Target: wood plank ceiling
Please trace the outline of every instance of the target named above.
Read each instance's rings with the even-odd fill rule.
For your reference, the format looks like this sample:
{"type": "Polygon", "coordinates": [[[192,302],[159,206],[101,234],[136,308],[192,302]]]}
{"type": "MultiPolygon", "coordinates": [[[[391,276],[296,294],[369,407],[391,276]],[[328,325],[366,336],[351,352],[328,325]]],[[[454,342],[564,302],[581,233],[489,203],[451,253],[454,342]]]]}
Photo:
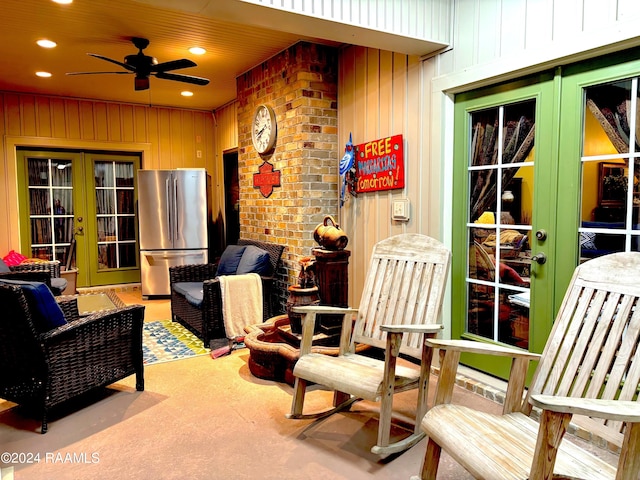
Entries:
{"type": "Polygon", "coordinates": [[[0,91],[23,92],[130,103],[210,110],[221,106],[235,98],[237,76],[299,40],[330,42],[274,30],[221,21],[211,17],[161,8],[130,0],[104,0],[76,1],[69,5],[60,5],[49,0],[3,0],[0,24],[0,91]],[[126,55],[138,53],[129,39],[135,36],[147,38],[151,41],[145,52],[162,62],[183,58],[192,59],[199,66],[173,72],[210,78],[209,86],[198,86],[151,77],[149,90],[134,91],[134,75],[95,75],[67,76],[66,72],[123,70],[120,66],[86,55],[91,52],[122,61],[126,55]],[[43,49],[34,43],[41,38],[53,40],[59,45],[53,49],[43,49]],[[196,56],[187,52],[191,46],[200,46],[207,50],[206,55],[196,56]],[[38,78],[35,71],[49,71],[53,77],[38,78]],[[181,97],[182,90],[192,90],[193,97],[181,97]]]}

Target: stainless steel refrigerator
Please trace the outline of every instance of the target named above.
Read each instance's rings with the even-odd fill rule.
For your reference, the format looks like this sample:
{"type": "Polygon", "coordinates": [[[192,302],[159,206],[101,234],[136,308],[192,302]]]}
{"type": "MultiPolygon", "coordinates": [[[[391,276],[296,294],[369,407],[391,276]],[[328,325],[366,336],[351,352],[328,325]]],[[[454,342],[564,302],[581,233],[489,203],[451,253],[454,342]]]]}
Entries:
{"type": "Polygon", "coordinates": [[[177,265],[206,263],[208,259],[208,225],[210,217],[209,198],[210,178],[205,169],[179,169],[175,170],[138,170],[138,208],[141,267],[141,283],[143,297],[166,295],[170,295],[169,274],[169,267],[177,265]]]}

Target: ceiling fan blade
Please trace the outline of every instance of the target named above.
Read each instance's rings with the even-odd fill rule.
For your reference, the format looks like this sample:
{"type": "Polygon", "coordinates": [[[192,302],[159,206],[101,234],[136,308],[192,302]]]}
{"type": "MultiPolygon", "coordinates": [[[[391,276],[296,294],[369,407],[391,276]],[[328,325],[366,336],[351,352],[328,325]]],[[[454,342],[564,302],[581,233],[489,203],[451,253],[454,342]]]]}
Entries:
{"type": "Polygon", "coordinates": [[[157,72],[157,73],[180,69],[194,67],[198,65],[196,63],[188,59],[179,59],[177,60],[164,62],[152,66],[151,69],[152,72],[157,72]]]}
{"type": "Polygon", "coordinates": [[[79,75],[100,74],[126,74],[128,75],[133,73],[134,72],[118,71],[112,71],[106,72],[67,72],[66,75],[79,75]]]}
{"type": "Polygon", "coordinates": [[[122,62],[112,59],[108,57],[104,56],[98,54],[88,53],[88,55],[113,63],[122,67],[129,71],[134,72],[136,71],[135,67],[132,67],[132,66],[122,62]]]}
{"type": "Polygon", "coordinates": [[[158,78],[177,81],[193,84],[200,85],[205,85],[209,84],[209,79],[193,76],[178,74],[159,72],[154,75],[158,78]]]}

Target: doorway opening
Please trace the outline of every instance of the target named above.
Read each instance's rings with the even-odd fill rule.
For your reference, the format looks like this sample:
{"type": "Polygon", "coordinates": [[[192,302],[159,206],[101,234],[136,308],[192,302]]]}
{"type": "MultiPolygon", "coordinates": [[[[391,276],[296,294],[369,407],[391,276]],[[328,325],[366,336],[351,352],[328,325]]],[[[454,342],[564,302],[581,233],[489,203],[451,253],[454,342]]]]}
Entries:
{"type": "Polygon", "coordinates": [[[225,245],[231,245],[236,244],[240,236],[240,210],[239,193],[238,160],[238,155],[237,151],[229,152],[223,154],[224,181],[225,195],[225,245]]]}

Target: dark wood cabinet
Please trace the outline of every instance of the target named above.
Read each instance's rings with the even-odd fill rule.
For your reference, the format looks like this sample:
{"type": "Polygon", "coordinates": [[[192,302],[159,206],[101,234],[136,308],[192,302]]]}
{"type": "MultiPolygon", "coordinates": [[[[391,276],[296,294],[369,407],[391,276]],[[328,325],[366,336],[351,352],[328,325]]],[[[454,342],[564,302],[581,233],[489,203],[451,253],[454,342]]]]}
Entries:
{"type": "MultiPolygon", "coordinates": [[[[318,286],[321,305],[344,307],[348,307],[348,290],[349,286],[348,277],[348,271],[349,259],[351,252],[348,250],[333,251],[316,248],[311,251],[316,258],[315,265],[316,282],[318,286]]],[[[340,315],[323,315],[318,318],[320,325],[320,331],[328,335],[339,335],[342,318],[340,315]]]]}

